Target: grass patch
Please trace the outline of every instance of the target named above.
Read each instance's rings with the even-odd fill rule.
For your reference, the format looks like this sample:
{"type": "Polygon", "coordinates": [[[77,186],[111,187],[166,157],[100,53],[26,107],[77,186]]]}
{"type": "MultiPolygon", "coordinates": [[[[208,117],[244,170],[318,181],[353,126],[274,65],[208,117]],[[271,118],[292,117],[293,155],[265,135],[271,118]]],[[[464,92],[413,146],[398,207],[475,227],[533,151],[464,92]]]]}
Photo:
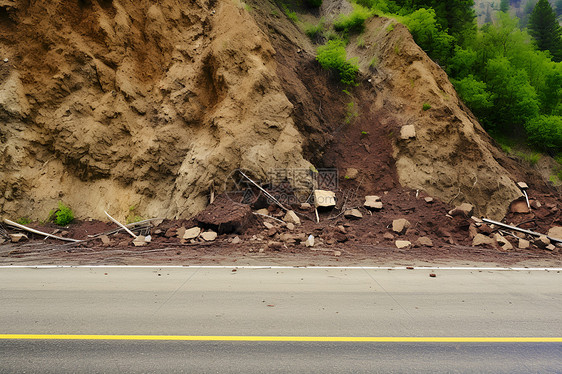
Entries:
{"type": "Polygon", "coordinates": [[[527,162],[531,165],[533,166],[537,164],[540,159],[542,158],[542,154],[538,152],[533,152],[529,153],[518,151],[514,153],[515,155],[516,156],[527,162]]]}
{"type": "Polygon", "coordinates": [[[325,22],[323,18],[316,24],[306,24],[305,27],[304,31],[305,33],[310,39],[315,40],[323,33],[325,22]]]}
{"type": "Polygon", "coordinates": [[[377,57],[375,56],[370,60],[369,65],[370,68],[374,68],[378,67],[379,63],[379,61],[377,57]]]}
{"type": "Polygon", "coordinates": [[[21,217],[15,222],[23,225],[27,225],[31,223],[33,221],[30,218],[26,217],[21,217]]]}
{"type": "Polygon", "coordinates": [[[357,43],[357,47],[364,49],[366,46],[365,41],[363,37],[359,37],[357,40],[356,45],[357,43]]]}
{"type": "Polygon", "coordinates": [[[289,9],[286,4],[283,4],[282,7],[285,14],[293,23],[297,23],[300,21],[296,12],[289,9]]]}
{"type": "Polygon", "coordinates": [[[371,11],[364,7],[359,5],[355,5],[353,12],[347,15],[340,15],[334,24],[334,30],[345,33],[360,33],[364,31],[365,25],[365,21],[372,15],[371,11]]]}
{"type": "Polygon", "coordinates": [[[58,205],[58,209],[52,210],[49,214],[49,220],[60,226],[66,226],[74,220],[74,214],[70,207],[59,201],[58,205]]]}
{"type": "Polygon", "coordinates": [[[431,105],[428,103],[424,103],[422,107],[423,112],[424,111],[428,111],[427,110],[431,109],[431,105]]]}

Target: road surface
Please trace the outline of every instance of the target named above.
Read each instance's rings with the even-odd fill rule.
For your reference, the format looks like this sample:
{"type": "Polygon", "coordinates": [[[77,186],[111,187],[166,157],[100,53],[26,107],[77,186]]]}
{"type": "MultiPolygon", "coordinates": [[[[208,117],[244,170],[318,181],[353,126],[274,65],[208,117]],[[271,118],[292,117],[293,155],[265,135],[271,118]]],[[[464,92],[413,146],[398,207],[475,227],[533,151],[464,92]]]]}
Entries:
{"type": "Polygon", "coordinates": [[[0,373],[124,372],[249,373],[274,372],[362,373],[385,372],[560,372],[562,367],[562,279],[559,271],[426,270],[259,268],[151,268],[85,267],[81,268],[0,268],[0,373]]]}

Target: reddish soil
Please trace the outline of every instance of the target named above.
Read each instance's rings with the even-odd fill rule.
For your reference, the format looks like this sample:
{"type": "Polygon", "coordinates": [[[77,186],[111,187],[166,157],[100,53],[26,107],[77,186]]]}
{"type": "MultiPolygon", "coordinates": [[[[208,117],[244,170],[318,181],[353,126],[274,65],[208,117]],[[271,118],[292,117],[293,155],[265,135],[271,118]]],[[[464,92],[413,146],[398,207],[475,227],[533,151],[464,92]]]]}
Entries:
{"type": "MultiPolygon", "coordinates": [[[[176,230],[181,227],[189,228],[197,225],[195,220],[172,221],[166,220],[157,225],[137,232],[144,235],[151,234],[153,241],[145,247],[135,247],[130,236],[122,232],[109,235],[110,245],[103,245],[101,239],[92,239],[87,236],[103,233],[118,228],[114,224],[95,221],[74,223],[62,229],[52,224],[30,226],[43,231],[77,239],[88,239],[85,243],[69,244],[52,239],[43,240],[41,236],[29,234],[31,240],[13,244],[6,242],[0,246],[0,265],[34,264],[72,264],[94,265],[98,264],[213,265],[290,265],[294,266],[325,265],[329,266],[344,265],[370,266],[383,265],[425,265],[429,266],[448,265],[462,266],[479,264],[511,266],[562,266],[562,254],[559,247],[550,252],[533,246],[525,250],[517,250],[517,241],[508,236],[515,249],[506,251],[493,246],[472,247],[468,229],[474,220],[458,216],[452,217],[445,216],[451,207],[440,201],[426,202],[423,195],[410,190],[396,189],[380,195],[385,208],[381,211],[371,213],[362,207],[363,196],[354,196],[354,189],[342,189],[338,194],[338,207],[332,211],[320,213],[320,224],[304,217],[314,217],[314,209],[295,209],[303,222],[292,231],[270,218],[257,216],[243,234],[222,234],[214,242],[206,243],[200,240],[186,242],[177,237],[176,230]],[[414,243],[421,236],[428,236],[433,242],[433,247],[422,246],[399,250],[394,246],[394,240],[408,240],[414,243]],[[397,218],[406,218],[412,225],[402,236],[392,232],[392,221],[397,218]],[[358,220],[347,219],[339,212],[344,201],[346,208],[359,207],[364,217],[358,220]],[[315,247],[307,248],[303,244],[308,235],[315,235],[315,247]],[[268,229],[263,225],[264,220],[274,225],[274,229],[268,229]],[[237,245],[231,242],[237,235],[242,240],[237,245]]],[[[530,196],[541,202],[541,207],[526,214],[509,213],[506,222],[516,224],[528,221],[520,226],[543,233],[554,225],[562,225],[561,212],[555,198],[547,195],[530,196]]],[[[213,215],[213,210],[220,211],[224,209],[223,203],[209,206],[207,212],[213,215]]],[[[283,219],[283,212],[270,206],[272,217],[283,219]]],[[[495,230],[485,225],[479,231],[490,234],[495,230]]],[[[4,231],[11,233],[17,232],[4,225],[4,231]]]]}

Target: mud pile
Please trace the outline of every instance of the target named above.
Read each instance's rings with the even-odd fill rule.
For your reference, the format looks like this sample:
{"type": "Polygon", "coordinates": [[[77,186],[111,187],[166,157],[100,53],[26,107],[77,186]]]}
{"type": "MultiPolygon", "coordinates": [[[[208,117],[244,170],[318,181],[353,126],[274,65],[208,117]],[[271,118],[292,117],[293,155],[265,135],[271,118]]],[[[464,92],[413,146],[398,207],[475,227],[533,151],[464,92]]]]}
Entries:
{"type": "MultiPolygon", "coordinates": [[[[270,169],[336,168],[339,172],[339,190],[355,189],[368,195],[403,187],[422,191],[449,204],[472,203],[479,214],[498,219],[504,216],[511,201],[521,195],[514,182],[525,176],[521,169],[498,150],[456,94],[446,75],[414,42],[406,29],[385,18],[370,19],[365,33],[350,40],[347,55],[358,57],[361,69],[358,86],[347,90],[315,61],[316,45],[305,36],[301,23],[294,24],[275,1],[202,0],[188,1],[149,1],[105,0],[33,1],[0,1],[0,212],[6,216],[44,219],[59,200],[67,203],[80,218],[102,218],[106,209],[122,220],[131,211],[143,217],[189,218],[206,206],[212,194],[222,192],[232,172],[239,167],[253,171],[253,176],[264,178],[270,169]],[[402,139],[401,130],[404,125],[414,126],[415,136],[402,139]],[[432,109],[422,110],[426,102],[432,109]]],[[[303,20],[335,19],[337,13],[351,9],[345,1],[326,0],[319,12],[300,14],[303,20]]]]}

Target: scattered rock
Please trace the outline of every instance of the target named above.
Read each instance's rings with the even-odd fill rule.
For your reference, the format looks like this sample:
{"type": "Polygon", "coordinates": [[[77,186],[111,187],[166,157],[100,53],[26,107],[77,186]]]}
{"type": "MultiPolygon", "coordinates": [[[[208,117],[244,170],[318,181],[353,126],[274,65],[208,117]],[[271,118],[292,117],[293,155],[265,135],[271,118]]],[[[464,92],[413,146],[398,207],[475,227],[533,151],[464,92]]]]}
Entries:
{"type": "Polygon", "coordinates": [[[183,239],[188,240],[194,239],[198,237],[200,235],[201,231],[202,230],[198,227],[194,227],[187,230],[184,229],[183,239]]]}
{"type": "Polygon", "coordinates": [[[524,190],[529,188],[527,184],[524,182],[518,182],[516,183],[517,185],[520,189],[524,190]]]}
{"type": "Polygon", "coordinates": [[[274,228],[274,225],[268,222],[263,222],[263,224],[267,229],[271,229],[274,228]]]}
{"type": "Polygon", "coordinates": [[[344,234],[348,233],[347,232],[346,228],[342,225],[340,225],[336,227],[336,230],[341,233],[344,234]]]}
{"type": "Polygon", "coordinates": [[[562,240],[562,227],[558,226],[555,226],[550,228],[547,235],[550,237],[562,240]]]}
{"type": "Polygon", "coordinates": [[[425,197],[424,199],[426,203],[430,204],[434,203],[434,199],[431,197],[425,197]]]}
{"type": "Polygon", "coordinates": [[[10,241],[13,243],[17,243],[24,240],[28,240],[28,237],[24,234],[18,233],[20,234],[10,234],[10,241]]]}
{"type": "Polygon", "coordinates": [[[263,208],[258,210],[255,212],[262,215],[269,215],[269,210],[265,208],[263,208]]]}
{"type": "Polygon", "coordinates": [[[170,238],[176,235],[176,233],[177,233],[175,228],[169,228],[164,235],[165,237],[170,238]]]}
{"type": "Polygon", "coordinates": [[[246,229],[254,220],[254,216],[249,205],[235,202],[226,196],[220,195],[214,202],[196,216],[195,219],[199,226],[206,228],[221,234],[228,233],[243,233],[246,229]]]}
{"type": "Polygon", "coordinates": [[[136,247],[140,247],[145,246],[148,244],[144,236],[140,235],[133,240],[133,245],[136,247]]]}
{"type": "Polygon", "coordinates": [[[241,243],[241,239],[237,236],[236,236],[232,239],[231,244],[232,244],[236,245],[241,243]]]}
{"type": "Polygon", "coordinates": [[[357,178],[358,174],[359,173],[357,169],[353,168],[348,168],[346,171],[345,175],[345,179],[349,179],[352,180],[357,178]]]}
{"type": "Polygon", "coordinates": [[[416,242],[416,246],[429,247],[433,247],[433,243],[431,239],[429,237],[425,237],[419,237],[416,242]]]}
{"type": "Polygon", "coordinates": [[[312,208],[311,204],[307,203],[301,203],[300,205],[300,209],[305,210],[311,209],[312,208]]]}
{"type": "Polygon", "coordinates": [[[369,195],[371,196],[366,196],[365,199],[364,207],[371,210],[380,210],[383,208],[383,204],[380,197],[375,195],[369,195]]]}
{"type": "Polygon", "coordinates": [[[477,234],[474,238],[473,237],[472,246],[477,246],[490,245],[495,247],[495,240],[492,238],[488,236],[482,234],[477,234]]]}
{"type": "Polygon", "coordinates": [[[453,210],[449,211],[449,215],[453,216],[463,216],[467,218],[469,218],[472,216],[474,209],[473,205],[472,205],[468,203],[464,203],[459,206],[455,207],[453,210]]]}
{"type": "Polygon", "coordinates": [[[547,249],[547,246],[551,244],[550,240],[544,235],[542,235],[538,237],[540,238],[535,239],[533,243],[539,248],[542,249],[547,249]]]}
{"type": "Polygon", "coordinates": [[[318,208],[329,208],[329,209],[333,208],[336,204],[336,197],[334,192],[325,190],[315,190],[314,192],[314,196],[315,206],[318,208]]]}
{"type": "Polygon", "coordinates": [[[287,229],[291,231],[295,229],[295,225],[292,223],[290,222],[286,224],[287,229]]]}
{"type": "Polygon", "coordinates": [[[514,201],[513,201],[510,206],[510,212],[520,214],[525,214],[530,212],[529,208],[525,199],[521,200],[519,199],[514,201]]]}
{"type": "Polygon", "coordinates": [[[400,218],[400,219],[393,220],[392,227],[393,231],[399,234],[400,235],[404,234],[406,231],[410,226],[410,222],[404,218],[400,218]]]}
{"type": "Polygon", "coordinates": [[[550,251],[554,251],[556,249],[555,245],[551,244],[547,245],[545,249],[550,251]]]}
{"type": "Polygon", "coordinates": [[[401,139],[405,140],[409,139],[414,138],[416,137],[416,133],[415,126],[413,125],[406,125],[401,127],[400,134],[401,139]]]}
{"type": "Polygon", "coordinates": [[[336,241],[340,243],[341,243],[345,242],[349,240],[348,236],[344,233],[340,232],[335,232],[333,236],[336,241]]]}
{"type": "Polygon", "coordinates": [[[213,241],[217,238],[218,235],[217,232],[215,232],[210,230],[205,232],[200,234],[200,235],[203,240],[208,242],[213,241]]]}
{"type": "Polygon", "coordinates": [[[469,238],[472,239],[478,234],[478,229],[475,224],[470,224],[468,232],[469,232],[469,238]]]}
{"type": "Polygon", "coordinates": [[[100,236],[100,238],[102,242],[103,245],[106,246],[110,245],[111,242],[108,236],[107,235],[104,235],[100,236]]]}
{"type": "Polygon", "coordinates": [[[333,252],[333,255],[336,257],[340,257],[342,254],[342,252],[337,250],[333,252]]]}
{"type": "Polygon", "coordinates": [[[277,228],[274,227],[270,228],[267,232],[267,236],[271,237],[276,235],[278,231],[277,232],[277,228]]]}
{"type": "Polygon", "coordinates": [[[305,246],[308,247],[313,247],[314,245],[315,239],[313,235],[309,235],[306,241],[305,242],[305,246]]]}
{"type": "Polygon", "coordinates": [[[527,239],[520,238],[518,242],[518,248],[521,249],[528,249],[530,246],[530,241],[526,240],[527,239]]]}
{"type": "Polygon", "coordinates": [[[394,240],[395,238],[393,234],[389,232],[385,232],[383,235],[383,238],[386,240],[394,240]]]}
{"type": "Polygon", "coordinates": [[[279,251],[285,248],[283,243],[274,241],[269,241],[267,247],[270,249],[274,251],[279,251]]]}
{"type": "Polygon", "coordinates": [[[344,217],[350,219],[359,219],[363,218],[363,216],[361,212],[357,209],[351,209],[346,211],[345,210],[344,217]]]}
{"type": "Polygon", "coordinates": [[[400,249],[409,248],[410,247],[412,243],[410,241],[402,240],[398,240],[394,242],[396,243],[395,244],[398,249],[400,249]]]}
{"type": "Polygon", "coordinates": [[[431,273],[430,272],[429,277],[435,278],[436,276],[436,274],[435,273],[431,273]]]}
{"type": "Polygon", "coordinates": [[[295,225],[300,225],[301,223],[300,219],[293,210],[289,210],[285,215],[283,219],[286,223],[291,223],[295,225]]]}
{"type": "Polygon", "coordinates": [[[506,238],[501,235],[497,233],[495,235],[495,239],[497,243],[502,249],[507,250],[512,250],[513,248],[513,246],[506,238]]]}

